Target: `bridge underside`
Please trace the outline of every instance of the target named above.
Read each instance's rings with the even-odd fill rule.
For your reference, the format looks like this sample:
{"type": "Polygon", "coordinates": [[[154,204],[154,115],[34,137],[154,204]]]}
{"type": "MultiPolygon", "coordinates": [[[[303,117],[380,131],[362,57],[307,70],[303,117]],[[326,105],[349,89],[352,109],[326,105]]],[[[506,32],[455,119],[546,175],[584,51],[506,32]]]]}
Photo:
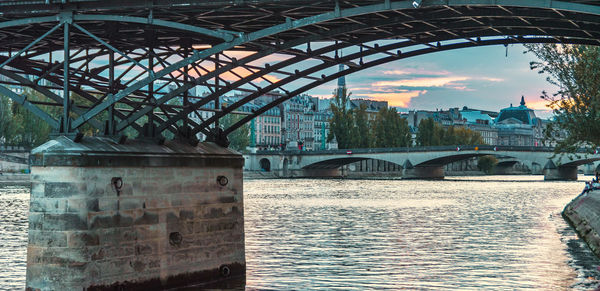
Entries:
{"type": "Polygon", "coordinates": [[[225,136],[256,116],[294,96],[340,77],[382,64],[424,54],[469,47],[522,43],[564,43],[597,45],[600,34],[600,8],[595,1],[516,1],[489,1],[479,0],[451,2],[441,1],[406,1],[240,1],[153,1],[152,5],[144,1],[54,1],[0,2],[0,52],[0,74],[4,76],[0,91],[44,119],[59,133],[72,136],[87,126],[97,133],[112,136],[123,134],[128,127],[143,136],[159,138],[165,131],[194,142],[196,134],[201,133],[222,145],[228,145],[225,136]],[[243,110],[245,104],[267,94],[261,108],[246,112],[240,121],[222,130],[214,130],[223,116],[243,110]],[[220,104],[219,96],[236,93],[244,97],[232,104],[220,104]],[[36,93],[14,93],[13,85],[25,86],[36,93]],[[339,64],[345,64],[343,72],[336,71],[339,64]]]}

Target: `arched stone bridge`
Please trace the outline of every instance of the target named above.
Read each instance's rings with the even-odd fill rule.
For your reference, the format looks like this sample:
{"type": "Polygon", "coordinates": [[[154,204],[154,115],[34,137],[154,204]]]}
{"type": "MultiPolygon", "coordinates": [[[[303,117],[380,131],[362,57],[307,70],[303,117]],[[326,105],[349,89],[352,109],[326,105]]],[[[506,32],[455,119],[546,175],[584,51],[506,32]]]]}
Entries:
{"type": "Polygon", "coordinates": [[[362,149],[323,151],[285,151],[281,152],[263,151],[248,155],[246,159],[246,169],[258,171],[271,171],[282,177],[315,176],[337,176],[341,175],[342,166],[369,159],[381,160],[401,166],[403,178],[444,178],[444,165],[469,158],[487,155],[494,155],[501,161],[500,165],[509,165],[520,162],[531,168],[537,168],[542,169],[546,180],[577,180],[577,166],[587,164],[600,160],[600,153],[582,150],[574,154],[555,155],[553,148],[542,147],[487,146],[452,146],[378,149],[362,149]]]}

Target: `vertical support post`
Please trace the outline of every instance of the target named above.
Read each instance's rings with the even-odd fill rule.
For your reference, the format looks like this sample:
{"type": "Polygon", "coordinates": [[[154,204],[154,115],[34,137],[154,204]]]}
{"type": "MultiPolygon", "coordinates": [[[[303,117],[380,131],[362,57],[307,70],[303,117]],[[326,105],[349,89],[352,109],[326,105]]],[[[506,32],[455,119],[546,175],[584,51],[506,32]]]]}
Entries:
{"type": "Polygon", "coordinates": [[[256,129],[255,118],[253,118],[252,120],[251,118],[251,123],[250,128],[251,132],[250,141],[250,147],[252,148],[256,147],[256,129]]]}
{"type": "Polygon", "coordinates": [[[322,121],[321,126],[321,150],[325,150],[326,148],[326,134],[325,123],[326,122],[322,121]]]}
{"type": "MultiPolygon", "coordinates": [[[[111,95],[115,93],[114,87],[114,53],[112,50],[109,55],[109,95],[111,95]]],[[[111,136],[115,135],[114,114],[114,104],[112,104],[108,109],[108,130],[107,134],[111,136]]]]}
{"type": "MultiPolygon", "coordinates": [[[[154,107],[148,114],[148,129],[147,135],[150,136],[154,136],[154,123],[153,119],[154,107]]],[[[151,81],[148,85],[148,99],[152,107],[153,104],[154,106],[154,81],[151,81]]],[[[152,53],[154,48],[150,47],[148,53],[148,62],[149,76],[151,71],[152,73],[154,69],[154,61],[152,53]]]]}
{"type": "Polygon", "coordinates": [[[62,133],[70,133],[70,124],[69,120],[70,106],[69,78],[70,56],[69,48],[70,46],[69,42],[70,40],[70,33],[69,29],[70,27],[68,22],[64,22],[64,49],[63,73],[63,122],[62,126],[63,128],[62,133]]]}
{"type": "MultiPolygon", "coordinates": [[[[217,97],[215,100],[215,114],[219,113],[220,109],[220,97],[222,96],[217,96],[217,97]]],[[[220,90],[219,85],[219,75],[215,76],[215,91],[217,92],[220,90]]],[[[215,56],[215,70],[219,69],[219,55],[218,52],[215,56]]],[[[218,118],[215,122],[215,128],[219,128],[219,120],[218,118]]]]}
{"type": "MultiPolygon", "coordinates": [[[[188,95],[189,93],[187,89],[183,94],[183,105],[184,111],[189,105],[189,97],[188,95]]],[[[189,79],[188,81],[189,66],[185,66],[184,69],[184,85],[188,83],[189,79]]],[[[186,116],[183,120],[183,127],[186,131],[188,127],[188,120],[189,116],[186,116]]],[[[189,57],[189,47],[185,45],[184,50],[184,55],[186,59],[189,57]]]]}

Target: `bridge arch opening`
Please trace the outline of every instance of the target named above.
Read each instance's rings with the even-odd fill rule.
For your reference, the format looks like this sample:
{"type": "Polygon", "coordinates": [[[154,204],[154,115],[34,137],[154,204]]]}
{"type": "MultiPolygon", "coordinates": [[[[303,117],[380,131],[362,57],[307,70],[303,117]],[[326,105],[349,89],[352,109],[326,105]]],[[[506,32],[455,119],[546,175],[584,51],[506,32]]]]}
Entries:
{"type": "Polygon", "coordinates": [[[272,171],[271,170],[271,164],[270,160],[266,158],[262,158],[259,162],[261,171],[268,172],[272,171]]]}

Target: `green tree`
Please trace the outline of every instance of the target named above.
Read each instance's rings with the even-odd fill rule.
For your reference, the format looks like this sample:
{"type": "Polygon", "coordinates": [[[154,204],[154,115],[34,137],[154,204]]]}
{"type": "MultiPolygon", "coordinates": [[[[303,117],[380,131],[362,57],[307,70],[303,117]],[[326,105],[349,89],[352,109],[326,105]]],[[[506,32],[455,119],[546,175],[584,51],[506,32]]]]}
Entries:
{"type": "Polygon", "coordinates": [[[361,104],[360,107],[353,111],[353,119],[355,124],[355,128],[351,130],[356,133],[351,144],[352,147],[357,148],[367,148],[371,147],[371,132],[369,129],[370,125],[369,124],[368,115],[366,111],[368,107],[364,104],[361,104]]]}
{"type": "Polygon", "coordinates": [[[411,145],[411,135],[407,120],[403,118],[401,118],[395,108],[386,108],[384,107],[378,112],[373,125],[374,141],[374,147],[384,148],[387,147],[405,147],[411,145]]]}
{"type": "Polygon", "coordinates": [[[4,96],[0,96],[0,144],[9,145],[15,144],[17,125],[14,118],[12,110],[12,102],[9,98],[4,96]]]}
{"type": "MultiPolygon", "coordinates": [[[[48,140],[52,129],[46,122],[19,104],[12,103],[12,110],[15,133],[14,143],[16,144],[28,147],[35,147],[42,144],[48,140]]],[[[26,89],[23,94],[26,95],[29,101],[49,102],[53,102],[38,92],[30,89],[26,89]]],[[[61,111],[61,107],[45,105],[38,105],[41,109],[47,112],[53,117],[58,119],[61,111]]]]}
{"type": "Polygon", "coordinates": [[[487,174],[491,174],[492,173],[495,166],[497,165],[498,161],[496,157],[489,155],[485,155],[487,156],[482,156],[478,158],[478,165],[479,170],[483,171],[487,174]]]}
{"type": "Polygon", "coordinates": [[[446,130],[438,123],[433,120],[433,118],[428,118],[421,121],[419,125],[416,139],[418,145],[423,146],[459,145],[478,145],[484,143],[481,134],[468,128],[449,126],[446,130]]]}
{"type": "Polygon", "coordinates": [[[330,121],[330,133],[327,140],[330,141],[335,137],[338,143],[338,148],[343,149],[351,148],[355,145],[356,135],[357,131],[355,127],[354,117],[352,111],[348,109],[351,94],[348,94],[346,86],[340,89],[335,89],[333,93],[334,97],[334,102],[331,106],[331,108],[333,115],[330,121]]]}
{"type": "Polygon", "coordinates": [[[422,119],[418,126],[418,131],[416,137],[416,141],[417,145],[422,146],[436,146],[440,145],[441,139],[443,137],[439,136],[442,134],[443,130],[440,125],[433,120],[433,118],[422,119]]]}
{"type": "MultiPolygon", "coordinates": [[[[245,151],[248,146],[250,142],[250,128],[248,124],[243,125],[228,135],[228,138],[230,142],[230,148],[239,151],[245,151]]],[[[227,128],[231,126],[241,120],[244,116],[237,114],[228,114],[219,120],[222,128],[227,128]]]]}
{"type": "Polygon", "coordinates": [[[459,127],[457,128],[453,128],[452,137],[448,139],[454,142],[446,145],[479,145],[484,144],[483,138],[480,133],[464,127],[459,127]]]}
{"type": "Polygon", "coordinates": [[[556,142],[556,152],[573,152],[577,149],[584,146],[600,147],[600,48],[595,46],[588,46],[553,44],[534,44],[526,46],[529,52],[533,53],[539,60],[530,63],[531,70],[536,70],[541,74],[545,74],[549,83],[558,86],[558,92],[550,94],[543,92],[541,98],[549,102],[548,106],[553,110],[555,117],[555,122],[549,125],[546,132],[546,136],[550,142],[556,142]],[[566,138],[562,133],[566,133],[566,138]]]}

